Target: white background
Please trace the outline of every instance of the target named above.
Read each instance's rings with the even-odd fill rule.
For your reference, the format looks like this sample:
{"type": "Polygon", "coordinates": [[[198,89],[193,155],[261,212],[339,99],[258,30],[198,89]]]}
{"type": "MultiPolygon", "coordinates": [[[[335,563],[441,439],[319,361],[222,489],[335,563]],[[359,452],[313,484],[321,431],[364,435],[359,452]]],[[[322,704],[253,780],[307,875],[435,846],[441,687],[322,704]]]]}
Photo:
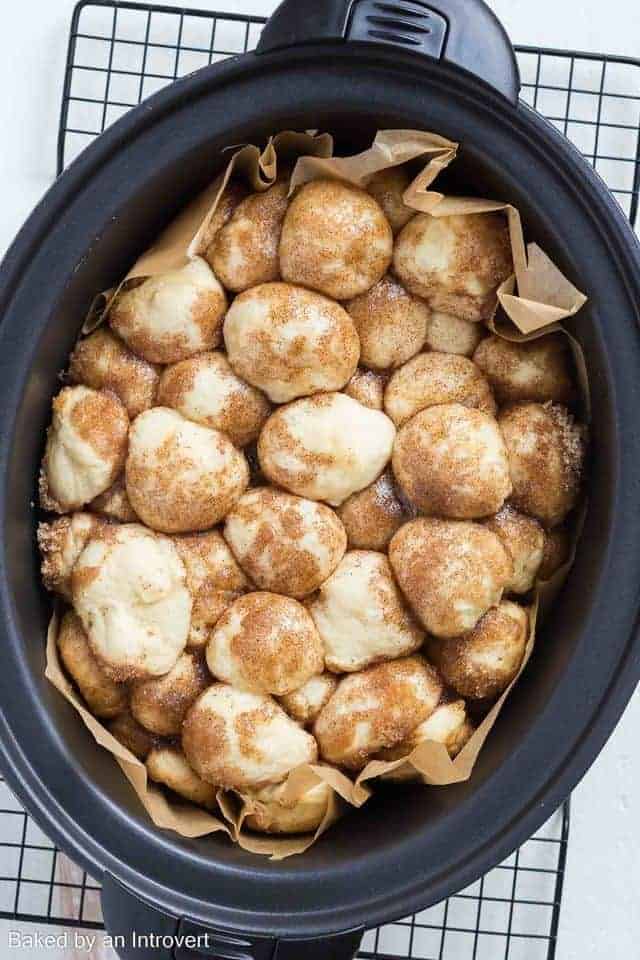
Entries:
{"type": "MultiPolygon", "coordinates": [[[[631,960],[640,954],[640,854],[640,761],[637,748],[640,725],[640,695],[636,695],[620,726],[588,775],[574,794],[567,880],[563,905],[558,960],[631,960]]],[[[0,44],[0,129],[3,135],[0,156],[0,251],[4,251],[27,214],[54,178],[57,125],[68,29],[73,5],[72,0],[10,0],[3,4],[0,44]]],[[[640,4],[633,0],[523,0],[489,0],[515,42],[640,56],[640,4]]],[[[184,6],[268,15],[275,6],[274,0],[187,0],[184,6]]],[[[1,924],[0,931],[1,956],[26,958],[69,957],[70,953],[58,954],[6,949],[6,930],[14,924],[1,924]]]]}

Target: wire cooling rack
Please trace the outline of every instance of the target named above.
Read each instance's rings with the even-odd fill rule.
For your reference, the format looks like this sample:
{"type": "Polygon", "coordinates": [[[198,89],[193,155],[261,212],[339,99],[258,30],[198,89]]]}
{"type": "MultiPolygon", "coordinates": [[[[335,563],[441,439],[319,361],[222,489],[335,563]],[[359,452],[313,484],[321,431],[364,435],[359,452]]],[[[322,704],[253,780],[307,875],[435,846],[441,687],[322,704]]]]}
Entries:
{"type": "MultiPolygon", "coordinates": [[[[58,172],[123,113],[166,84],[198,68],[254,48],[265,20],[261,18],[161,6],[91,0],[78,4],[73,16],[65,76],[58,148],[58,172]]],[[[364,960],[402,957],[414,960],[553,960],[555,956],[569,833],[569,806],[567,802],[536,836],[475,884],[420,914],[366,933],[359,956],[364,960]]],[[[637,221],[640,195],[640,61],[566,51],[521,47],[517,49],[523,81],[522,96],[571,139],[605,179],[634,225],[637,221]]],[[[0,918],[101,930],[100,886],[57,849],[27,815],[0,778],[0,918]]]]}

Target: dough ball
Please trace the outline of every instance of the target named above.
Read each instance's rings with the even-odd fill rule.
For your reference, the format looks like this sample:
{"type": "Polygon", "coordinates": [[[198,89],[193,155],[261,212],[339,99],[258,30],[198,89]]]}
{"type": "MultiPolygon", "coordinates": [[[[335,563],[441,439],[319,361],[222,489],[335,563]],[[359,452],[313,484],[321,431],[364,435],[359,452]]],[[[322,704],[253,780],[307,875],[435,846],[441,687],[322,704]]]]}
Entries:
{"type": "Polygon", "coordinates": [[[237,790],[282,782],[290,771],[303,764],[316,762],[317,746],[315,739],[287,716],[285,712],[271,697],[238,690],[225,684],[214,684],[199,699],[189,712],[183,726],[182,744],[187,760],[199,776],[208,782],[225,788],[237,790]]]}
{"type": "Polygon", "coordinates": [[[383,411],[384,401],[384,393],[387,382],[385,377],[376,372],[359,368],[344,389],[344,393],[368,408],[379,411],[383,411]]]}
{"type": "Polygon", "coordinates": [[[425,347],[436,352],[463,356],[471,358],[485,335],[486,331],[483,325],[448,314],[433,312],[427,330],[425,347]]]}
{"type": "Polygon", "coordinates": [[[544,336],[528,342],[515,343],[494,335],[481,342],[474,355],[474,361],[487,377],[499,403],[543,403],[550,400],[555,402],[569,404],[575,396],[571,373],[571,363],[567,340],[564,336],[556,334],[544,336]]]}
{"type": "Polygon", "coordinates": [[[507,449],[513,485],[512,503],[520,510],[535,517],[547,527],[559,526],[578,501],[586,451],[586,428],[577,423],[564,406],[530,404],[511,407],[500,414],[499,423],[507,449]]]}
{"type": "Polygon", "coordinates": [[[199,533],[174,536],[173,541],[186,570],[186,584],[192,599],[192,615],[187,647],[201,650],[207,645],[211,630],[228,607],[251,587],[248,581],[218,530],[199,533]]]}
{"type": "Polygon", "coordinates": [[[235,299],[227,314],[224,326],[224,337],[230,363],[237,374],[266,393],[274,403],[285,403],[298,397],[342,388],[349,381],[358,364],[360,344],[353,321],[341,306],[318,293],[284,283],[270,283],[247,291],[235,299]]]}
{"type": "Polygon", "coordinates": [[[414,656],[377,665],[344,678],[340,681],[336,692],[317,718],[314,730],[322,758],[326,761],[351,770],[360,770],[382,750],[400,743],[423,721],[434,711],[441,697],[442,684],[433,668],[422,656],[414,656]]]}
{"type": "Polygon", "coordinates": [[[279,698],[281,705],[292,718],[305,726],[311,725],[338,687],[338,680],[333,674],[324,673],[313,677],[296,690],[279,698]]]}
{"type": "Polygon", "coordinates": [[[123,468],[127,447],[129,421],[125,408],[114,394],[95,390],[82,386],[65,387],[53,400],[53,417],[48,432],[40,479],[40,501],[43,509],[59,513],[70,512],[81,508],[109,487],[123,468]]]}
{"type": "Polygon", "coordinates": [[[398,233],[417,212],[404,204],[403,197],[411,183],[411,179],[406,169],[401,166],[395,166],[378,172],[369,178],[366,185],[367,192],[378,202],[392,228],[394,234],[398,233]]]}
{"type": "Polygon", "coordinates": [[[352,495],[337,511],[347,533],[348,544],[351,549],[370,550],[385,552],[393,536],[408,518],[408,510],[399,498],[391,471],[387,471],[380,476],[376,482],[362,491],[352,495]]]}
{"type": "MultiPolygon", "coordinates": [[[[221,228],[227,224],[240,203],[247,197],[249,190],[243,182],[231,179],[227,184],[219,199],[214,213],[208,222],[202,241],[204,251],[203,256],[213,269],[213,258],[216,237],[221,228]]],[[[223,180],[219,177],[220,186],[223,180]]]]}
{"type": "Polygon", "coordinates": [[[57,639],[57,645],[60,658],[68,674],[72,677],[90,710],[97,717],[107,719],[115,717],[127,708],[127,694],[124,686],[113,682],[104,672],[91,651],[86,635],[79,618],[73,611],[67,611],[62,619],[57,639]]]}
{"type": "Polygon", "coordinates": [[[526,610],[511,602],[503,601],[500,605],[488,611],[471,632],[455,638],[432,640],[428,642],[429,655],[440,671],[446,682],[462,696],[471,699],[495,698],[504,691],[516,676],[524,657],[529,631],[529,619],[526,610]]]}
{"type": "Polygon", "coordinates": [[[501,541],[493,532],[478,524],[466,522],[434,519],[419,519],[403,526],[390,543],[389,558],[395,575],[409,603],[428,631],[438,637],[455,637],[472,629],[489,608],[498,604],[512,575],[512,562],[501,541]]]}
{"type": "Polygon", "coordinates": [[[349,302],[347,308],[359,335],[361,347],[361,364],[376,370],[396,369],[422,350],[431,313],[424,302],[412,296],[398,283],[387,275],[369,290],[349,302]]]}
{"type": "Polygon", "coordinates": [[[103,526],[104,522],[88,513],[75,513],[70,516],[61,517],[49,522],[39,523],[37,531],[37,539],[41,557],[41,573],[46,589],[58,594],[71,602],[71,573],[76,562],[87,543],[103,526]]]}
{"type": "Polygon", "coordinates": [[[395,582],[389,561],[384,554],[367,551],[352,551],[347,553],[335,572],[322,586],[317,597],[310,605],[310,611],[324,645],[326,668],[335,673],[356,672],[374,663],[397,658],[412,653],[423,644],[424,634],[405,605],[404,600],[395,582]]]}
{"type": "Polygon", "coordinates": [[[316,832],[327,814],[333,791],[326,783],[320,782],[309,788],[300,796],[292,800],[288,794],[287,786],[283,784],[268,786],[244,797],[253,812],[246,817],[244,824],[248,829],[263,833],[274,834],[295,834],[316,832]]]}
{"type": "Polygon", "coordinates": [[[300,599],[314,592],[337,567],[346,550],[346,534],[342,524],[334,512],[326,505],[298,497],[270,488],[251,489],[241,498],[226,518],[224,535],[236,558],[247,575],[260,589],[300,599]]]}
{"type": "Polygon", "coordinates": [[[207,255],[216,275],[227,289],[236,292],[244,291],[259,284],[267,283],[279,279],[280,269],[278,253],[282,226],[288,205],[288,182],[280,181],[262,193],[253,193],[240,202],[227,223],[219,230],[207,255]]]}
{"type": "Polygon", "coordinates": [[[186,644],[191,614],[191,599],[185,584],[184,566],[171,540],[153,533],[142,526],[133,524],[107,527],[89,541],[75,564],[72,575],[73,603],[87,633],[91,648],[107,675],[117,681],[148,678],[168,673],[176,663],[186,644]]]}
{"type": "Polygon", "coordinates": [[[187,652],[182,654],[171,670],[165,675],[134,683],[131,693],[130,709],[137,722],[153,733],[162,736],[176,736],[180,734],[184,718],[188,710],[198,697],[212,682],[205,665],[197,654],[187,652]]]}
{"type": "Polygon", "coordinates": [[[402,231],[396,241],[393,260],[395,273],[410,292],[425,299],[434,311],[450,314],[472,322],[489,321],[496,309],[498,287],[514,272],[507,221],[502,213],[434,217],[428,214],[417,214],[402,231]]]}
{"type": "Polygon", "coordinates": [[[557,528],[546,533],[543,554],[543,559],[538,573],[539,579],[546,582],[552,578],[570,559],[572,546],[572,541],[568,531],[562,528],[557,528]]]}
{"type": "Polygon", "coordinates": [[[513,574],[505,589],[505,593],[525,594],[534,587],[543,558],[545,541],[545,533],[542,527],[535,519],[526,516],[507,504],[492,518],[485,522],[485,526],[499,537],[511,558],[513,566],[513,574]]]}
{"type": "Polygon", "coordinates": [[[216,348],[220,342],[222,323],[227,304],[224,290],[206,262],[200,258],[195,258],[182,267],[170,270],[124,289],[118,294],[109,312],[109,324],[135,353],[151,363],[169,364],[177,362],[198,353],[216,348]]]}
{"type": "Polygon", "coordinates": [[[385,393],[385,411],[397,426],[401,426],[421,411],[437,405],[457,404],[482,411],[487,414],[495,415],[497,408],[488,383],[477,366],[465,357],[433,352],[421,354],[408,362],[392,376],[385,393]]]}
{"type": "Polygon", "coordinates": [[[72,381],[99,390],[109,390],[116,394],[132,418],[154,405],[159,379],[158,368],[133,354],[108,328],[103,326],[78,342],[70,358],[69,375],[72,381]]]}
{"type": "Polygon", "coordinates": [[[300,496],[315,500],[325,500],[333,506],[338,506],[354,493],[365,488],[375,481],[390,460],[395,436],[394,424],[382,413],[367,408],[343,394],[329,393],[298,401],[276,411],[266,423],[259,438],[258,451],[261,466],[266,476],[274,483],[300,496]]]}
{"type": "Polygon", "coordinates": [[[256,693],[284,695],[297,689],[313,676],[322,673],[324,666],[322,642],[307,610],[298,601],[268,592],[255,592],[239,598],[223,613],[213,632],[207,648],[207,661],[210,671],[215,677],[236,687],[256,693]]]}
{"type": "Polygon", "coordinates": [[[147,526],[166,533],[201,531],[211,528],[225,516],[247,487],[249,475],[246,459],[221,432],[188,421],[180,414],[168,408],[157,407],[140,415],[132,424],[129,440],[129,451],[126,463],[126,486],[130,502],[138,515],[147,526]]]}
{"type": "Polygon", "coordinates": [[[243,447],[256,439],[270,412],[270,404],[261,392],[236,376],[225,355],[218,352],[209,352],[180,362],[167,368],[162,375],[158,395],[159,405],[175,409],[187,419],[199,424],[225,433],[236,447],[243,447]]]}
{"type": "Polygon", "coordinates": [[[424,409],[401,428],[396,438],[393,454],[393,470],[400,487],[413,505],[424,515],[463,519],[487,517],[500,509],[512,490],[507,453],[496,419],[479,410],[466,408],[458,403],[424,409]]]}
{"type": "Polygon", "coordinates": [[[197,805],[212,810],[216,808],[217,790],[211,785],[201,780],[189,765],[182,751],[174,747],[165,746],[152,748],[145,762],[150,779],[165,786],[185,799],[197,805]]]}
{"type": "MultiPolygon", "coordinates": [[[[443,744],[452,759],[458,755],[475,732],[472,724],[467,717],[465,700],[442,701],[429,718],[422,723],[411,733],[407,739],[397,746],[381,752],[376,759],[388,762],[400,760],[409,755],[422,743],[433,742],[443,744]]],[[[405,782],[422,778],[411,764],[408,763],[383,775],[381,779],[393,782],[405,782]]]]}
{"type": "Polygon", "coordinates": [[[128,709],[105,725],[112,736],[136,757],[144,761],[154,745],[154,738],[149,732],[139,725],[128,709]]]}
{"type": "Polygon", "coordinates": [[[284,280],[317,290],[337,300],[347,300],[365,292],[384,276],[391,262],[393,251],[393,232],[379,204],[366,191],[347,183],[335,180],[319,179],[306,184],[299,190],[290,205],[283,225],[280,249],[280,268],[284,280]]]}
{"type": "Polygon", "coordinates": [[[140,520],[131,505],[127,495],[124,474],[121,474],[107,490],[91,501],[89,508],[92,512],[100,515],[106,519],[121,523],[134,523],[140,520]]]}

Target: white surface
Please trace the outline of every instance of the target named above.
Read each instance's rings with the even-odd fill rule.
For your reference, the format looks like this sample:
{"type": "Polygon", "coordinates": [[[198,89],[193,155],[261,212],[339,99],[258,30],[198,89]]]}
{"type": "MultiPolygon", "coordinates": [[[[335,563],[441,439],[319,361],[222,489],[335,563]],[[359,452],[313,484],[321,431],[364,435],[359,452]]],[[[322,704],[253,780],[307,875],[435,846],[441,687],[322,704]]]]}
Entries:
{"type": "MultiPolygon", "coordinates": [[[[637,731],[640,727],[640,694],[636,697],[602,755],[574,794],[568,868],[557,960],[598,960],[636,957],[640,940],[640,914],[636,900],[640,889],[639,824],[640,764],[637,751],[637,731]]],[[[72,0],[25,0],[5,5],[0,46],[0,128],[3,132],[3,146],[0,156],[0,250],[4,250],[26,215],[52,181],[62,78],[72,0]]],[[[640,4],[635,0],[611,0],[604,6],[600,0],[492,0],[491,5],[503,20],[514,42],[634,55],[640,54],[640,4]]],[[[267,15],[276,6],[271,0],[199,0],[187,6],[267,15]]],[[[32,960],[75,956],[70,950],[2,950],[3,956],[32,960]]],[[[7,933],[16,924],[0,923],[0,944],[5,948],[7,933]]]]}

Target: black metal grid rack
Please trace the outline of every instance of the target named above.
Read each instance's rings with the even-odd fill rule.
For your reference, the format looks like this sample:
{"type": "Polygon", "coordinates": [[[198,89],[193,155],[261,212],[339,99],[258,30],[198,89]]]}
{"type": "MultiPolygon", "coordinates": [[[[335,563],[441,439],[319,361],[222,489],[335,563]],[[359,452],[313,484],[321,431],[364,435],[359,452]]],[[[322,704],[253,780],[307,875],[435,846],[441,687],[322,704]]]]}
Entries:
{"type": "MultiPolygon", "coordinates": [[[[119,116],[167,83],[208,64],[253,49],[264,23],[264,18],[107,0],[83,0],[74,11],[65,76],[58,146],[58,172],[119,116]]],[[[569,832],[569,803],[556,813],[540,832],[500,865],[469,888],[415,916],[366,932],[360,956],[362,960],[403,957],[418,960],[554,960],[556,947],[569,832]]],[[[523,80],[523,98],[546,116],[575,143],[605,179],[634,225],[638,218],[640,195],[640,61],[574,52],[521,47],[517,49],[523,80]]],[[[100,886],[55,847],[16,802],[4,781],[0,780],[0,918],[101,929],[100,886]]]]}

